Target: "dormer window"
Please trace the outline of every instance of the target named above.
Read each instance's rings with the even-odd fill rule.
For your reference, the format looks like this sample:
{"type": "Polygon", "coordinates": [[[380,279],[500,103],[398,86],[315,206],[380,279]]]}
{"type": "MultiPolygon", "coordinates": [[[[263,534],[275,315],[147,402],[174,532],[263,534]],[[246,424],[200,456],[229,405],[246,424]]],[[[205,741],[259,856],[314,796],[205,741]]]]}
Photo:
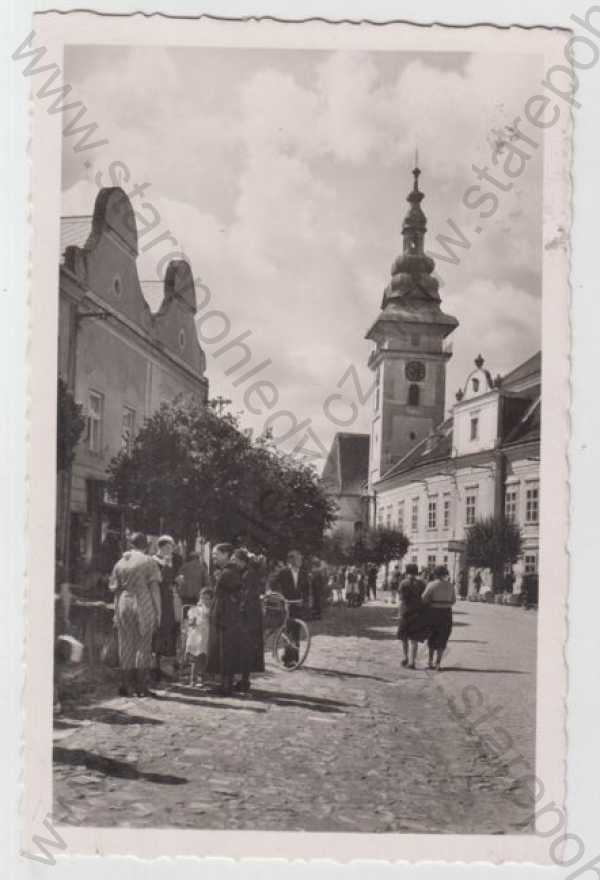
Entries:
{"type": "Polygon", "coordinates": [[[470,437],[471,441],[477,440],[479,436],[479,415],[472,415],[470,422],[470,437]]]}
{"type": "Polygon", "coordinates": [[[480,385],[480,382],[478,378],[473,378],[472,381],[472,388],[474,393],[478,393],[480,385]]]}
{"type": "Polygon", "coordinates": [[[410,384],[408,391],[408,406],[418,407],[420,402],[420,387],[416,384],[410,384]]]}

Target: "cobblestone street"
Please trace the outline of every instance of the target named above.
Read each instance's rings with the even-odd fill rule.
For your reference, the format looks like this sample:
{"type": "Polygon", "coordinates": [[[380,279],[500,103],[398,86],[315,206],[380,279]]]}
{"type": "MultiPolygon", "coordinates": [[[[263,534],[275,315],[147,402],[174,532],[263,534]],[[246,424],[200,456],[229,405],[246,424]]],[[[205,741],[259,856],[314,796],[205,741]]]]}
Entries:
{"type": "Polygon", "coordinates": [[[484,745],[479,734],[450,714],[449,697],[463,708],[461,693],[467,685],[476,685],[485,695],[485,707],[497,707],[496,723],[512,736],[515,751],[534,766],[536,615],[521,609],[459,602],[444,672],[428,672],[422,647],[416,672],[400,667],[401,649],[395,638],[396,607],[377,601],[358,609],[332,608],[321,622],[312,624],[313,642],[305,668],[285,673],[269,661],[266,674],[256,677],[252,695],[232,698],[215,697],[182,685],[172,685],[153,699],[110,698],[67,709],[56,722],[54,749],[55,771],[55,822],[72,825],[371,832],[517,833],[529,829],[529,810],[517,807],[513,799],[525,804],[529,797],[515,781],[524,767],[510,769],[484,745]]]}

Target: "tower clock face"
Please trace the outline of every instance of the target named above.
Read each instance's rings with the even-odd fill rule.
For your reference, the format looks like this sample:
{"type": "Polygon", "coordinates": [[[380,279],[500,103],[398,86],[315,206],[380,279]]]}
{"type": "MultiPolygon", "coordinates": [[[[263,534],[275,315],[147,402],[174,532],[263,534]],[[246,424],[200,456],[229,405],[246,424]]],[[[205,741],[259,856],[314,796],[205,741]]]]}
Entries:
{"type": "Polygon", "coordinates": [[[405,371],[406,379],[411,382],[422,381],[425,377],[425,364],[420,361],[411,361],[406,364],[405,371]]]}

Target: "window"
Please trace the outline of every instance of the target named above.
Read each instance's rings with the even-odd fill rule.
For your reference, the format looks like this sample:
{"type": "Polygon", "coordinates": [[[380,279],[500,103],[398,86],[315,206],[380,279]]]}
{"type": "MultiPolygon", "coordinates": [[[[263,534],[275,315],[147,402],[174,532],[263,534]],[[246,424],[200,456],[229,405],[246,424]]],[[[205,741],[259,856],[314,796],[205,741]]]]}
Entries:
{"type": "Polygon", "coordinates": [[[447,530],[450,526],[451,508],[451,501],[450,497],[444,497],[443,508],[443,528],[447,530]]]}
{"type": "Polygon", "coordinates": [[[429,554],[427,557],[427,565],[430,569],[436,566],[436,554],[429,554]]]}
{"type": "Polygon", "coordinates": [[[437,529],[437,499],[429,499],[428,506],[428,529],[437,529]]]}
{"type": "Polygon", "coordinates": [[[415,554],[414,553],[411,557],[411,563],[416,565],[417,563],[418,565],[418,556],[415,554]]]}
{"type": "Polygon", "coordinates": [[[537,523],[539,518],[539,490],[538,486],[531,486],[526,489],[526,504],[525,519],[527,523],[537,523]]]}
{"type": "Polygon", "coordinates": [[[88,447],[89,451],[96,453],[101,451],[102,437],[102,428],[104,404],[104,396],[100,393],[93,391],[89,391],[88,437],[88,447]]]}
{"type": "Polygon", "coordinates": [[[518,493],[518,489],[511,487],[506,489],[505,496],[505,517],[508,522],[515,523],[517,519],[518,493]]]}
{"type": "Polygon", "coordinates": [[[386,515],[386,526],[387,528],[391,528],[392,524],[392,505],[388,505],[386,515]]]}
{"type": "Polygon", "coordinates": [[[524,559],[524,574],[532,574],[537,572],[537,558],[536,554],[525,554],[524,559]]]}
{"type": "Polygon", "coordinates": [[[379,507],[377,514],[377,521],[378,527],[383,527],[384,519],[384,512],[383,508],[379,507]]]}
{"type": "Polygon", "coordinates": [[[446,567],[448,565],[448,561],[449,559],[448,555],[444,555],[443,558],[443,563],[446,567]]]}
{"type": "Polygon", "coordinates": [[[420,390],[419,386],[415,384],[410,384],[408,391],[408,406],[419,406],[420,398],[420,390]]]}
{"type": "Polygon", "coordinates": [[[465,504],[465,524],[469,526],[474,524],[476,517],[476,508],[477,498],[476,494],[471,493],[471,494],[466,495],[465,504]]]}
{"type": "Polygon", "coordinates": [[[122,450],[129,454],[132,452],[135,429],[135,410],[127,406],[123,408],[122,425],[122,450]]]}
{"type": "Polygon", "coordinates": [[[470,420],[470,437],[471,441],[478,439],[479,433],[479,415],[473,415],[470,420]]]}
{"type": "Polygon", "coordinates": [[[121,279],[118,274],[113,277],[112,284],[112,289],[116,297],[120,297],[122,288],[121,283],[121,279]]]}
{"type": "Polygon", "coordinates": [[[473,392],[476,393],[479,391],[480,383],[478,378],[473,378],[472,380],[472,384],[473,392]]]}
{"type": "Polygon", "coordinates": [[[419,498],[413,498],[411,506],[411,531],[416,532],[418,529],[419,503],[419,498]]]}
{"type": "Polygon", "coordinates": [[[397,527],[399,531],[404,531],[404,500],[398,502],[397,507],[397,527]]]}
{"type": "Polygon", "coordinates": [[[411,344],[414,347],[418,347],[420,344],[420,336],[417,334],[412,334],[410,338],[411,344]]]}
{"type": "Polygon", "coordinates": [[[185,348],[186,338],[184,329],[180,329],[178,336],[178,343],[181,351],[185,348]]]}

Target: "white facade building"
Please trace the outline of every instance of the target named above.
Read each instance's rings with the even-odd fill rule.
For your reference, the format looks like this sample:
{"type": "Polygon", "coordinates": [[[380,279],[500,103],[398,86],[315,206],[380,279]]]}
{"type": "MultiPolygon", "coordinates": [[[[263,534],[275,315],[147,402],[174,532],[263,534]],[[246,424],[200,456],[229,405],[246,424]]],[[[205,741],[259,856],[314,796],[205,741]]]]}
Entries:
{"type": "MultiPolygon", "coordinates": [[[[541,358],[538,352],[506,376],[492,378],[480,354],[458,394],[449,418],[444,420],[446,365],[452,351],[444,340],[458,325],[457,319],[442,312],[437,279],[433,278],[434,261],[424,253],[426,218],[420,206],[423,196],[418,187],[419,169],[414,169],[414,188],[407,198],[411,206],[403,224],[403,254],[394,261],[391,281],[384,293],[381,313],[366,335],[376,343],[368,364],[374,370],[377,384],[371,430],[368,481],[371,524],[394,526],[404,531],[411,543],[405,562],[413,562],[422,567],[445,563],[455,578],[465,566],[464,543],[466,529],[482,516],[504,516],[520,525],[523,538],[523,555],[513,570],[517,591],[525,574],[538,572],[539,472],[541,377],[541,358]]],[[[491,572],[481,572],[485,587],[491,585],[491,572]]]]}

